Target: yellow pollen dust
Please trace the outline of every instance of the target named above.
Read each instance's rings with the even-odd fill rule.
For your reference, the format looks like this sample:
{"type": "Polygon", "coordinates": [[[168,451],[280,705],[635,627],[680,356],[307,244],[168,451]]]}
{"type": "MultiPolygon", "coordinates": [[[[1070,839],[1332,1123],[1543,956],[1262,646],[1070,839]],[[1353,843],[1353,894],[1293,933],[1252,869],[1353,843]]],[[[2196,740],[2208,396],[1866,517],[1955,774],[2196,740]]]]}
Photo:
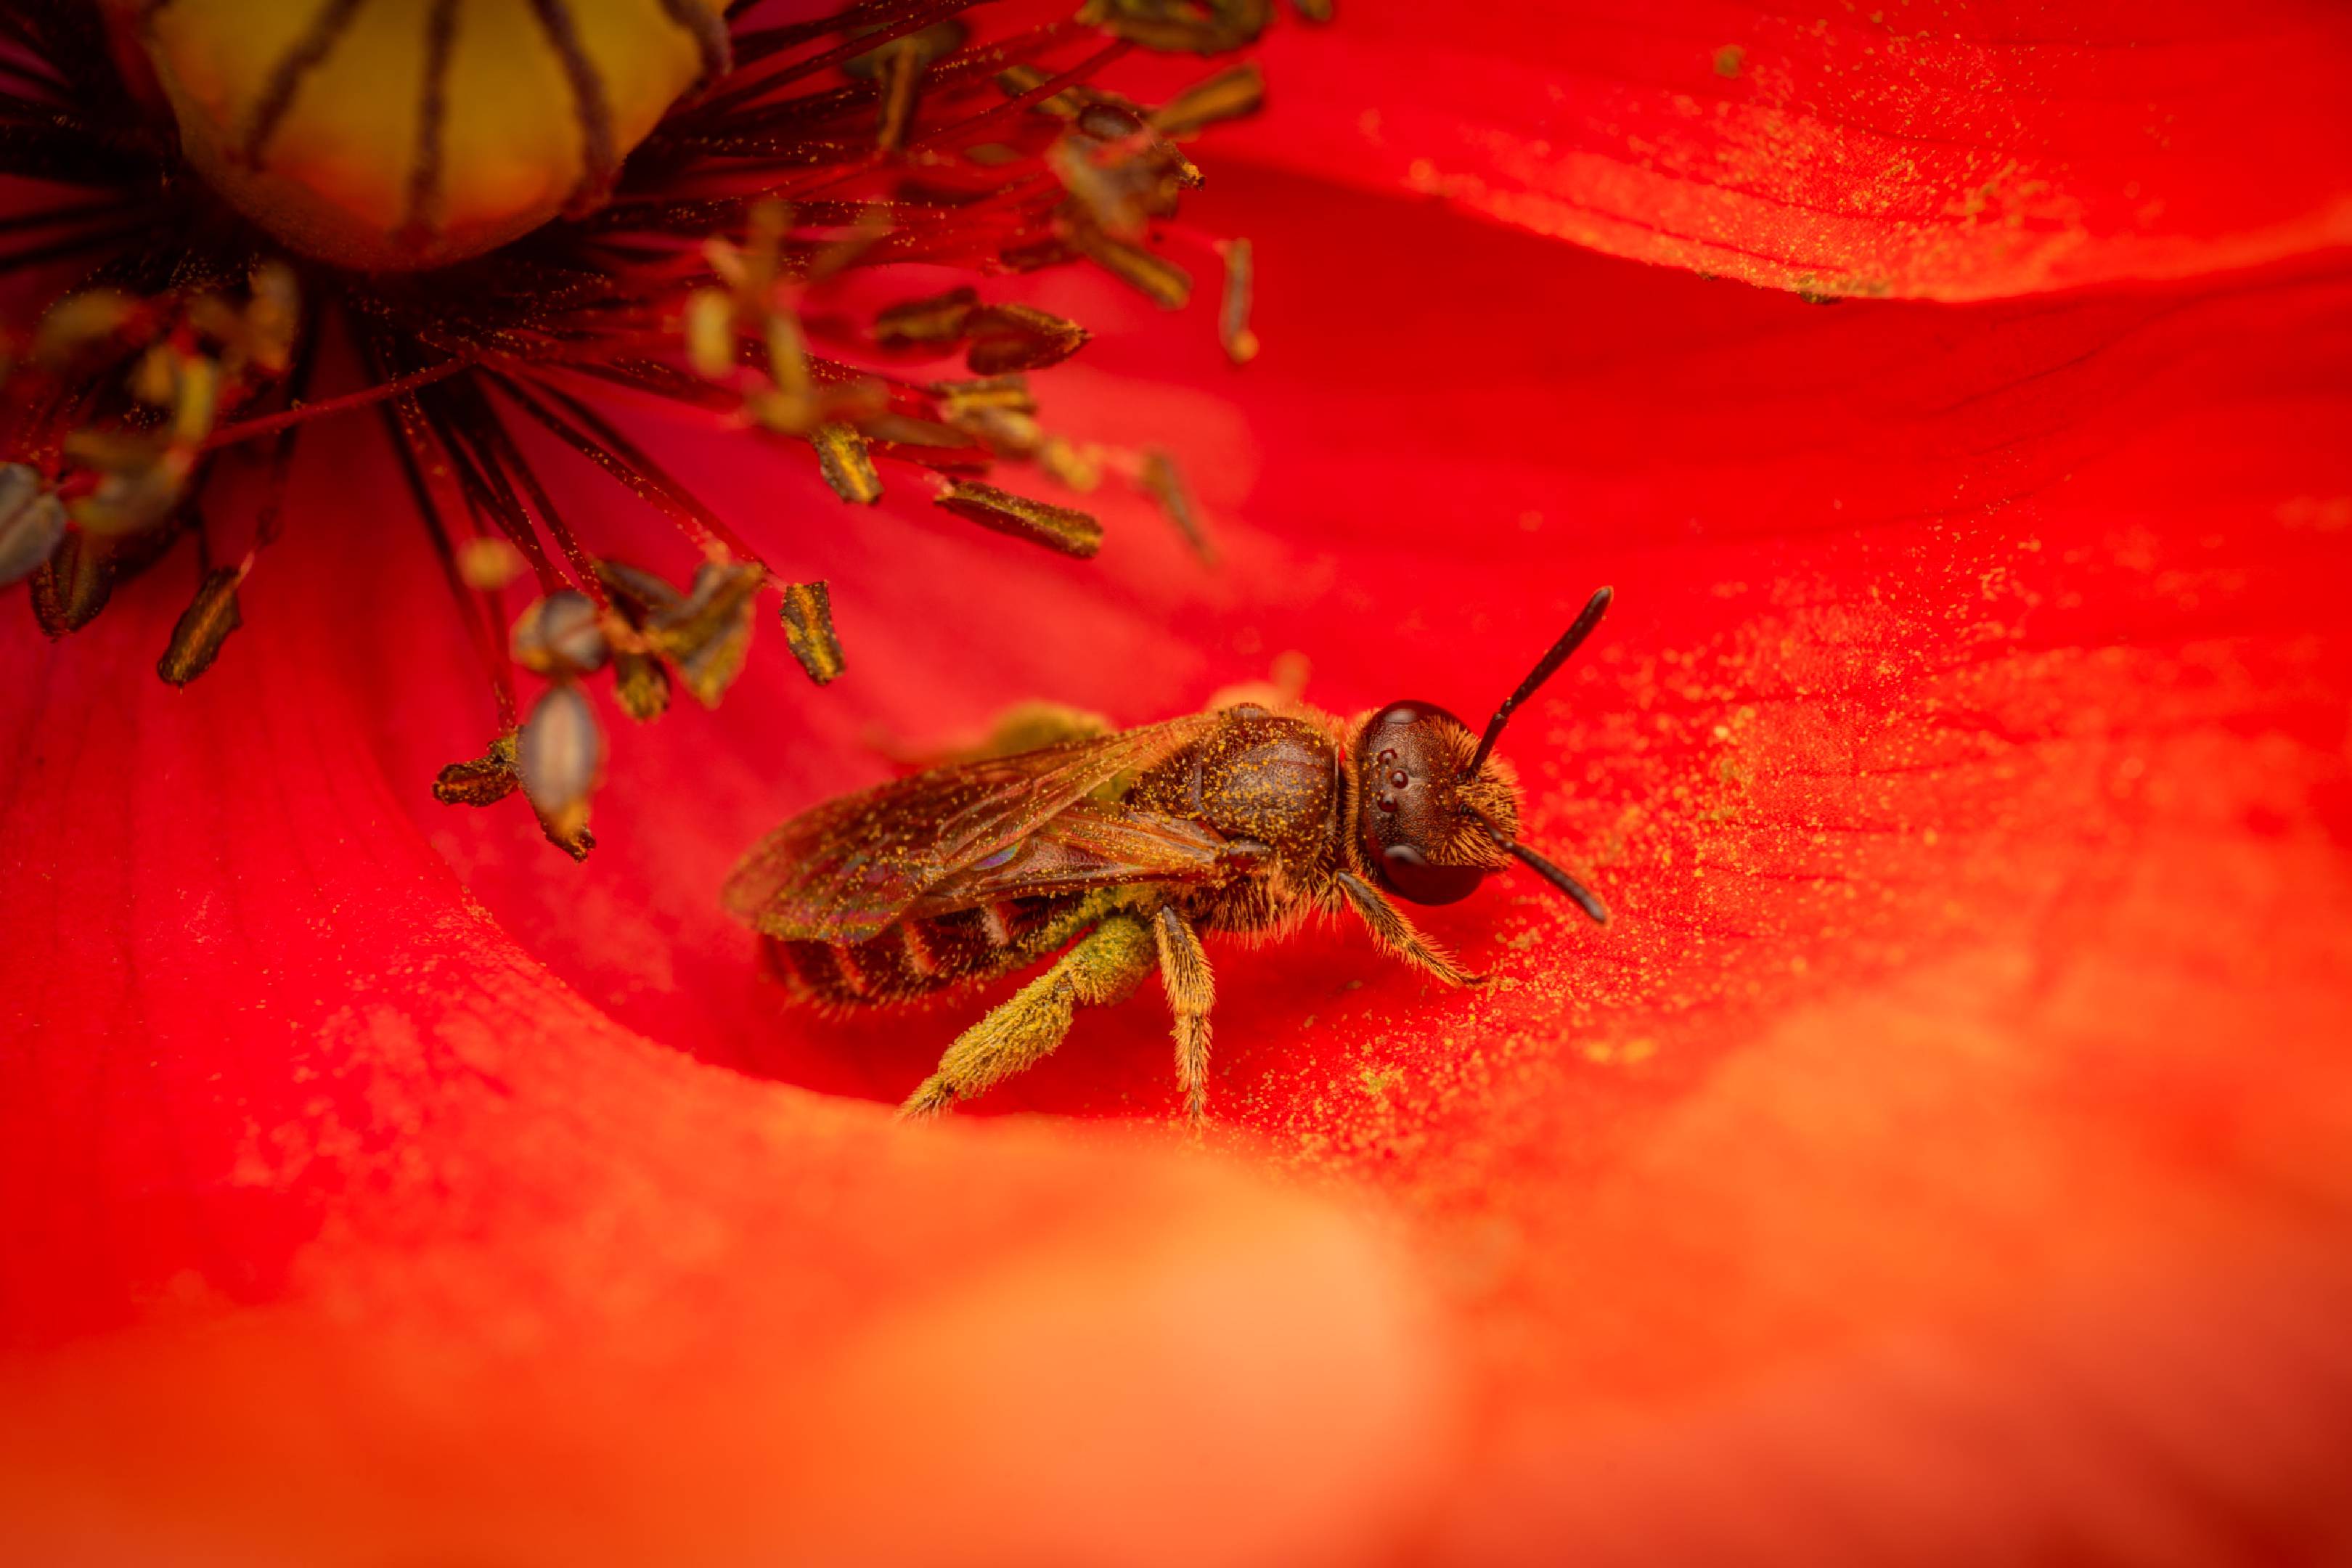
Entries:
{"type": "Polygon", "coordinates": [[[113,6],[117,26],[139,28],[195,170],[230,203],[297,250],[334,263],[368,269],[410,269],[462,259],[517,237],[565,210],[593,207],[605,194],[623,160],[685,90],[726,68],[725,0],[176,0],[165,6],[113,6]]]}

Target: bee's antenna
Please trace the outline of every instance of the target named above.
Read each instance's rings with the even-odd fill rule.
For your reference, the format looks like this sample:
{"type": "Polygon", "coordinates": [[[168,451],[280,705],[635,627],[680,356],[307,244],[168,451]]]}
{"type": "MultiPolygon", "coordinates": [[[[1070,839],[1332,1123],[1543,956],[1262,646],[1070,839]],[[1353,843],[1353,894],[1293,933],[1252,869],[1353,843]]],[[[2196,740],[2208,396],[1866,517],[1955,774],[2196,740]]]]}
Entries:
{"type": "MultiPolygon", "coordinates": [[[[1594,593],[1576,619],[1513,693],[1503,701],[1490,720],[1464,776],[1474,776],[1490,754],[1515,708],[1536,693],[1562,666],[1599,624],[1611,603],[1613,590],[1605,586],[1594,593]]],[[[1585,893],[1541,861],[1530,861],[1557,881],[1561,881],[1591,913],[1601,907],[1585,893]]],[[[1596,914],[1595,919],[1605,919],[1605,914],[1596,914]]]]}
{"type": "Polygon", "coordinates": [[[1469,813],[1496,845],[1522,862],[1570,897],[1594,922],[1606,925],[1611,918],[1605,905],[1591,891],[1559,867],[1529,847],[1514,840],[1481,814],[1474,810],[1469,813]]]}
{"type": "Polygon", "coordinates": [[[1503,847],[1571,899],[1595,923],[1607,924],[1610,918],[1608,910],[1595,895],[1564,870],[1525,845],[1511,841],[1503,841],[1503,847]]]}

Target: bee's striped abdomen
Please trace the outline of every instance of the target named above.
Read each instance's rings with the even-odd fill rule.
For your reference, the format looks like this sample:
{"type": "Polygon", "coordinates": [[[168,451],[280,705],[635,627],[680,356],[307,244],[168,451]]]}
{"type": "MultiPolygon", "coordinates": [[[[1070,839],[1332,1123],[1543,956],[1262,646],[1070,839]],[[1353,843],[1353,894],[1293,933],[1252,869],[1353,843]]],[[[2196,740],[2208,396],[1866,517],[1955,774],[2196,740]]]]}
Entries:
{"type": "Polygon", "coordinates": [[[1067,942],[1081,921],[1081,897],[1066,896],[1007,900],[942,915],[898,921],[865,942],[845,944],[771,938],[765,942],[771,965],[797,1002],[844,1008],[915,1000],[966,982],[981,980],[1017,968],[1067,942]]]}

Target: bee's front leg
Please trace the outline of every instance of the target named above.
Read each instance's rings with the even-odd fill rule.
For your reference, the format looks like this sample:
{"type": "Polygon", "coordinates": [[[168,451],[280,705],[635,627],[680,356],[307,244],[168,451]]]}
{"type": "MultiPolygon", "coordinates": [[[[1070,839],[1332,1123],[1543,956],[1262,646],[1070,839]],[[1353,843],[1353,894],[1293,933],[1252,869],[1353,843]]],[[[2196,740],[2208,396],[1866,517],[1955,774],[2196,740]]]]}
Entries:
{"type": "Polygon", "coordinates": [[[959,1037],[943,1056],[938,1069],[900,1106],[901,1118],[933,1116],[1051,1054],[1066,1036],[1076,1006],[1109,1005],[1126,999],[1155,964],[1154,939],[1139,920],[1116,913],[1101,921],[1047,971],[959,1037]]]}
{"type": "Polygon", "coordinates": [[[1485,985],[1487,977],[1462,970],[1444,950],[1425,939],[1381,891],[1349,872],[1339,872],[1334,880],[1347,901],[1364,921],[1377,942],[1394,956],[1424,970],[1448,984],[1468,986],[1485,985]]]}

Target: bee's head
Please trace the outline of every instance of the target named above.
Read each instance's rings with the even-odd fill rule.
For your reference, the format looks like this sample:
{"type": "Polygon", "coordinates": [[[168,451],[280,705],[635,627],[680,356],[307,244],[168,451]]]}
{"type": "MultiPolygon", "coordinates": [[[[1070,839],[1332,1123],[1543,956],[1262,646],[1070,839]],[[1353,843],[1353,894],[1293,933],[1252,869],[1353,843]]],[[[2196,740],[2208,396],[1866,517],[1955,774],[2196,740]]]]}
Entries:
{"type": "Polygon", "coordinates": [[[1596,921],[1606,921],[1606,912],[1594,895],[1517,841],[1520,794],[1514,771],[1492,752],[1513,710],[1543,685],[1590,633],[1610,604],[1611,589],[1597,592],[1570,627],[1491,719],[1482,735],[1435,703],[1413,700],[1391,701],[1364,721],[1355,742],[1359,780],[1359,841],[1367,868],[1386,890],[1412,903],[1432,905],[1454,902],[1473,893],[1486,876],[1516,857],[1568,893],[1596,921]]]}
{"type": "Polygon", "coordinates": [[[1454,714],[1432,702],[1410,700],[1390,702],[1365,723],[1355,744],[1360,780],[1359,834],[1367,866],[1388,890],[1412,903],[1435,905],[1454,902],[1473,893],[1486,875],[1504,865],[1508,854],[1495,839],[1498,831],[1506,843],[1517,835],[1518,791],[1508,764],[1496,758],[1476,759],[1480,737],[1454,714]]]}

